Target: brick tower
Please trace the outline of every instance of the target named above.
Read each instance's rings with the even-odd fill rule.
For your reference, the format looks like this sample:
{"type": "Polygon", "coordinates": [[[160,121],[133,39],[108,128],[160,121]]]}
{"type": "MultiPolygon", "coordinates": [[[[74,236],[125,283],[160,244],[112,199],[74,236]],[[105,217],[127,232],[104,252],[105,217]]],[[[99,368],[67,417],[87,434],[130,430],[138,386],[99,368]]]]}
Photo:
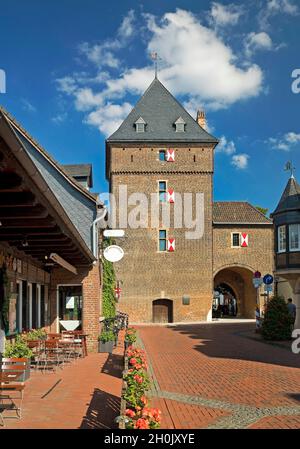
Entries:
{"type": "MultiPolygon", "coordinates": [[[[126,253],[123,260],[115,264],[117,279],[122,282],[122,294],[119,305],[119,309],[129,314],[131,322],[137,323],[148,322],[190,322],[207,319],[211,306],[213,285],[212,230],[212,214],[213,194],[212,187],[214,149],[218,141],[205,130],[205,117],[203,113],[198,113],[197,120],[193,119],[156,77],[144,94],[116,132],[106,140],[107,175],[112,193],[119,199],[120,186],[124,193],[127,185],[127,197],[138,192],[143,193],[150,204],[147,212],[139,215],[141,227],[126,227],[125,237],[120,243],[126,253]],[[184,198],[184,194],[192,194],[193,219],[196,219],[196,205],[202,203],[204,214],[202,221],[203,235],[197,238],[188,239],[186,233],[194,230],[187,227],[183,217],[183,227],[174,224],[174,215],[176,208],[184,198]],[[157,221],[153,220],[150,205],[156,198],[160,211],[157,221]],[[169,208],[172,221],[166,225],[162,213],[169,208]],[[198,193],[199,203],[195,202],[198,193]]],[[[116,214],[116,227],[125,228],[124,214],[119,221],[120,209],[127,201],[125,197],[117,201],[116,214]]],[[[128,205],[128,217],[137,206],[128,205]]],[[[134,204],[134,196],[128,202],[134,204]]]]}

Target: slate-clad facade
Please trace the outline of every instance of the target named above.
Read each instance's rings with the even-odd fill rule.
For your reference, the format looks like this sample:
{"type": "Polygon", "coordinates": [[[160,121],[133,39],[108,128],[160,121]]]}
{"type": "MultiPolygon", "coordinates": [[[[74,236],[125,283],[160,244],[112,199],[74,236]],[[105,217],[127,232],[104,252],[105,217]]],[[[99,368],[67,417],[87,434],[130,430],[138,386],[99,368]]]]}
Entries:
{"type": "MultiPolygon", "coordinates": [[[[6,338],[14,338],[16,333],[34,328],[45,327],[48,331],[57,332],[76,322],[77,327],[88,334],[88,345],[90,349],[96,350],[99,331],[99,316],[101,312],[101,268],[94,249],[93,223],[101,206],[94,195],[77,182],[4,110],[0,109],[0,290],[10,298],[9,315],[9,324],[0,322],[2,341],[0,351],[3,350],[3,335],[5,330],[6,338]]],[[[0,310],[3,305],[2,293],[0,299],[0,310]]]]}

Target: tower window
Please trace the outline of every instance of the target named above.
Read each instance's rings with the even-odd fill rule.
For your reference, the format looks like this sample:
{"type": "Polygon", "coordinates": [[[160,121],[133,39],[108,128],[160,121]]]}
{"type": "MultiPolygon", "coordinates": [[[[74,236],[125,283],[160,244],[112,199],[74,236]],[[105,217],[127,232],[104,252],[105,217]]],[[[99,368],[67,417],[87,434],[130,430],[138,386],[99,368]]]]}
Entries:
{"type": "Polygon", "coordinates": [[[278,252],[281,253],[286,252],[286,226],[279,226],[278,229],[278,252]]]}
{"type": "Polygon", "coordinates": [[[136,128],[136,132],[138,133],[142,133],[145,132],[145,127],[146,123],[142,117],[140,117],[135,123],[136,128]]]}
{"type": "Polygon", "coordinates": [[[176,132],[185,132],[185,127],[186,123],[185,122],[182,118],[183,117],[180,117],[176,120],[175,125],[176,132]]]}
{"type": "Polygon", "coordinates": [[[232,247],[236,248],[241,246],[240,235],[240,233],[232,233],[232,247]]]}
{"type": "Polygon", "coordinates": [[[159,230],[159,251],[161,252],[165,252],[167,249],[167,231],[165,230],[159,230]]]}
{"type": "Polygon", "coordinates": [[[289,226],[289,245],[290,251],[300,251],[300,225],[298,224],[293,224],[289,226]]]}
{"type": "Polygon", "coordinates": [[[166,197],[167,185],[166,181],[159,181],[159,201],[162,202],[166,202],[166,197]]]}
{"type": "Polygon", "coordinates": [[[166,151],[164,150],[159,150],[159,161],[164,162],[166,159],[166,151]]]}

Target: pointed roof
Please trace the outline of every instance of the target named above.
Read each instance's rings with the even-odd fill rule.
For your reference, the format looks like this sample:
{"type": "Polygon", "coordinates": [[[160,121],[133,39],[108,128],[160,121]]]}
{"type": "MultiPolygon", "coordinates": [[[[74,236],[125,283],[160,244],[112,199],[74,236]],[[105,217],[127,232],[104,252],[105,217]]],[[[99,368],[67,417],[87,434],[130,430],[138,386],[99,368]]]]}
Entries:
{"type": "Polygon", "coordinates": [[[289,211],[294,210],[300,210],[300,186],[297,182],[293,175],[289,180],[283,193],[278,205],[276,209],[273,213],[272,215],[275,215],[280,213],[289,211]]]}
{"type": "Polygon", "coordinates": [[[196,142],[217,144],[218,140],[203,129],[171,94],[157,78],[155,78],[138,102],[134,108],[120,126],[107,140],[108,143],[117,142],[137,142],[141,141],[158,142],[196,142]],[[134,124],[142,116],[147,125],[144,133],[137,133],[134,124]],[[185,132],[181,133],[177,133],[174,125],[179,116],[186,122],[185,132]]]}

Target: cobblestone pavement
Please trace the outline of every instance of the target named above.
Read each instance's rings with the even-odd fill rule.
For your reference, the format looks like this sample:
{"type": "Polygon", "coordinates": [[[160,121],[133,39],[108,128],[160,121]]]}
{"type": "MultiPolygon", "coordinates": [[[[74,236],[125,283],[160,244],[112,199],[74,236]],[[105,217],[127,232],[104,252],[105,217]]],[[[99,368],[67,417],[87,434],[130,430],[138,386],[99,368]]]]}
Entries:
{"type": "Polygon", "coordinates": [[[150,370],[153,378],[152,403],[163,410],[163,428],[215,428],[219,429],[228,428],[240,429],[245,428],[300,428],[300,355],[293,354],[289,348],[271,345],[249,337],[253,328],[253,323],[231,323],[195,324],[169,327],[157,326],[138,327],[141,343],[146,349],[150,363],[150,370]]]}

